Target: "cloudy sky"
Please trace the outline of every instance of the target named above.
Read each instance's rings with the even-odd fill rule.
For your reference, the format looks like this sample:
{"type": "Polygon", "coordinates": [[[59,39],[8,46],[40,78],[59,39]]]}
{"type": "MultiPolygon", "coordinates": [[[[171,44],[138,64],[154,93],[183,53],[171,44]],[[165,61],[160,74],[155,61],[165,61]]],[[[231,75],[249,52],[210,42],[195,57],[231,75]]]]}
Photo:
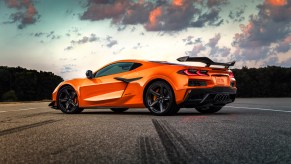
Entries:
{"type": "Polygon", "coordinates": [[[50,71],[67,79],[75,77],[84,77],[84,72],[88,69],[95,70],[109,62],[121,59],[136,59],[159,60],[175,62],[176,58],[187,55],[194,56],[206,56],[217,61],[237,61],[236,68],[244,66],[251,67],[261,67],[269,65],[291,67],[291,0],[165,0],[0,0],[0,65],[17,66],[46,71],[50,71]]]}

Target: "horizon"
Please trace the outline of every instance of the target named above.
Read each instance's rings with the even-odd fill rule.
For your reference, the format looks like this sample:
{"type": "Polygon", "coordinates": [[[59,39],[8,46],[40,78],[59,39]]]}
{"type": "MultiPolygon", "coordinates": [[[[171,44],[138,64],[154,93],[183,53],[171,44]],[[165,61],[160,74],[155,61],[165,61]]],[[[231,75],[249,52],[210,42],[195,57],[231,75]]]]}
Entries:
{"type": "Polygon", "coordinates": [[[291,67],[291,0],[249,0],[245,1],[215,0],[202,1],[198,0],[118,0],[72,1],[66,0],[62,1],[18,0],[2,0],[0,4],[0,47],[1,51],[0,60],[0,65],[12,67],[19,67],[40,71],[51,72],[65,79],[83,77],[86,70],[96,70],[114,60],[126,59],[160,60],[177,63],[176,58],[183,56],[203,56],[208,57],[215,61],[225,62],[236,60],[237,62],[234,68],[241,68],[245,66],[249,68],[257,68],[270,66],[291,67]]]}
{"type": "MultiPolygon", "coordinates": [[[[60,77],[64,79],[64,80],[68,80],[78,78],[86,78],[85,72],[83,73],[83,77],[73,77],[69,79],[66,79],[60,75],[56,74],[53,72],[45,70],[41,70],[37,69],[29,68],[18,66],[8,66],[0,65],[0,67],[16,68],[27,69],[25,70],[32,71],[42,72],[53,73],[55,75],[60,77]]],[[[231,70],[236,69],[242,70],[241,69],[245,68],[249,69],[251,68],[260,69],[264,68],[273,67],[283,68],[290,69],[291,67],[291,66],[287,67],[283,66],[269,65],[265,66],[257,67],[251,67],[243,66],[239,68],[232,67],[228,68],[231,70]]],[[[91,70],[93,71],[97,71],[99,68],[96,70],[91,70]]]]}

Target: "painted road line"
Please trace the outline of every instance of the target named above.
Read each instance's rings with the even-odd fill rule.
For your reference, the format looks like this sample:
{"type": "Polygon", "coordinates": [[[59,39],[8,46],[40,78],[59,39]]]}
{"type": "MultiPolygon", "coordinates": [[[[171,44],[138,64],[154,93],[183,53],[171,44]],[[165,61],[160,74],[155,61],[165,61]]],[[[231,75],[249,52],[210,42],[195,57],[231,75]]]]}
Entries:
{"type": "Polygon", "coordinates": [[[279,110],[274,109],[262,108],[247,107],[243,107],[229,106],[224,106],[227,107],[235,108],[242,109],[252,109],[256,110],[269,111],[280,112],[291,113],[291,111],[279,110]]]}
{"type": "MultiPolygon", "coordinates": [[[[260,106],[265,106],[272,107],[272,105],[266,104],[260,104],[246,103],[240,103],[236,102],[235,104],[245,105],[249,105],[260,106]]],[[[290,106],[284,105],[276,105],[276,107],[281,107],[290,109],[290,106]]]]}
{"type": "Polygon", "coordinates": [[[14,110],[11,111],[22,111],[31,110],[43,108],[49,108],[47,107],[38,107],[34,108],[26,108],[14,110]]]}
{"type": "Polygon", "coordinates": [[[23,111],[27,110],[38,109],[36,108],[25,108],[16,110],[14,111],[23,111]]]}
{"type": "Polygon", "coordinates": [[[11,112],[24,111],[37,109],[44,108],[48,108],[46,107],[39,107],[35,108],[25,108],[13,110],[5,111],[0,111],[0,113],[11,112]]]}

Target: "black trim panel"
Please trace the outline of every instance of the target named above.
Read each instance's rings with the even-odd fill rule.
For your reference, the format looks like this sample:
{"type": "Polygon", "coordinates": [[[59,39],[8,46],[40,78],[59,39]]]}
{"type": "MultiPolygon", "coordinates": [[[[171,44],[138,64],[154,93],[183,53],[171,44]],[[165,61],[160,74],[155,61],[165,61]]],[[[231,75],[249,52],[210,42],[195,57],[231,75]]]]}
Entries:
{"type": "Polygon", "coordinates": [[[115,77],[114,79],[125,82],[126,83],[130,83],[130,82],[138,80],[142,78],[143,77],[132,78],[128,79],[119,77],[115,77]]]}
{"type": "Polygon", "coordinates": [[[236,88],[228,87],[212,87],[214,88],[196,89],[191,89],[184,101],[182,104],[179,105],[182,107],[195,107],[202,106],[221,105],[225,105],[225,104],[233,102],[235,99],[237,89],[236,88]]]}
{"type": "Polygon", "coordinates": [[[58,109],[56,105],[56,101],[53,101],[49,103],[48,106],[49,106],[54,109],[58,109]]]}

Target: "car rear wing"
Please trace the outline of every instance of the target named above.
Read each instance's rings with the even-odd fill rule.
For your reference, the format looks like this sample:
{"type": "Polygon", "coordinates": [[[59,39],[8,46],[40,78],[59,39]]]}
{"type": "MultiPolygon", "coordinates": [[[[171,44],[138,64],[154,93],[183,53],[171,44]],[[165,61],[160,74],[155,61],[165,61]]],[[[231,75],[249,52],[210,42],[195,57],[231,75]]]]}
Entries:
{"type": "Polygon", "coordinates": [[[224,63],[215,62],[210,59],[207,57],[195,57],[183,56],[185,57],[181,57],[177,59],[177,61],[182,62],[201,62],[206,64],[206,67],[209,67],[211,65],[218,65],[226,67],[224,68],[229,68],[230,66],[234,66],[235,62],[235,61],[224,63]]]}

